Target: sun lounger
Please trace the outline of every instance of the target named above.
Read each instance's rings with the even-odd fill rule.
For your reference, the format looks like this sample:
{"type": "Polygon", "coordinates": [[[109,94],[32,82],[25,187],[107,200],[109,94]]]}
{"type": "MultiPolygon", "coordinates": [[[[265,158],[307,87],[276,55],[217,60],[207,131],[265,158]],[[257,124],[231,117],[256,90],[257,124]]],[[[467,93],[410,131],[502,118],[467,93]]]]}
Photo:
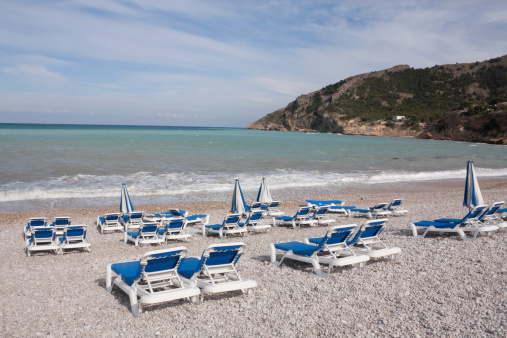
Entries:
{"type": "Polygon", "coordinates": [[[359,208],[350,209],[350,216],[358,217],[362,217],[365,216],[371,219],[380,217],[384,217],[388,216],[392,214],[391,211],[385,209],[387,208],[389,204],[387,203],[380,203],[376,205],[367,209],[363,209],[359,208]]]}
{"type": "Polygon", "coordinates": [[[55,227],[55,233],[57,237],[63,235],[64,233],[65,228],[71,225],[71,217],[55,217],[53,221],[50,225],[55,227]]]}
{"type": "Polygon", "coordinates": [[[161,303],[181,299],[189,299],[194,303],[199,303],[200,288],[183,283],[178,274],[177,269],[182,259],[187,255],[188,251],[185,247],[178,247],[169,249],[146,252],[139,261],[134,261],[110,264],[106,267],[106,287],[108,292],[111,293],[114,285],[116,285],[129,296],[131,309],[132,313],[137,317],[142,311],[144,305],[161,303]],[[117,276],[113,282],[113,271],[117,276]]]}
{"type": "Polygon", "coordinates": [[[184,218],[170,218],[161,222],[161,225],[157,231],[159,237],[163,239],[167,243],[168,240],[182,239],[188,242],[188,238],[192,235],[185,233],[185,229],[188,221],[184,218]]]}
{"type": "Polygon", "coordinates": [[[39,251],[53,251],[58,254],[59,252],[59,247],[56,241],[55,228],[53,227],[48,226],[44,227],[31,227],[31,237],[26,240],[25,252],[27,256],[30,256],[32,252],[39,251]]]}
{"type": "Polygon", "coordinates": [[[220,239],[225,239],[226,235],[235,234],[239,234],[243,237],[248,231],[246,227],[240,227],[239,222],[241,218],[241,214],[231,214],[226,216],[221,224],[203,225],[203,235],[207,236],[217,234],[220,236],[220,239]]]}
{"type": "Polygon", "coordinates": [[[30,238],[32,233],[35,228],[47,227],[47,219],[43,217],[37,217],[33,218],[29,218],[27,225],[23,227],[23,238],[25,239],[30,238]]]}
{"type": "Polygon", "coordinates": [[[130,241],[134,243],[136,248],[143,244],[161,244],[165,240],[157,236],[159,235],[157,233],[158,227],[158,223],[143,223],[137,231],[125,232],[125,236],[124,241],[126,243],[130,241]]]}
{"type": "Polygon", "coordinates": [[[118,230],[123,232],[124,231],[124,227],[121,223],[120,219],[121,215],[120,213],[109,213],[103,216],[99,216],[97,219],[97,226],[101,233],[102,234],[107,231],[116,231],[118,230]]]}
{"type": "Polygon", "coordinates": [[[203,252],[201,257],[191,257],[183,259],[178,269],[178,273],[181,275],[183,280],[193,285],[197,286],[202,290],[201,297],[201,302],[206,294],[212,294],[240,290],[251,295],[258,284],[255,280],[241,278],[235,266],[245,250],[246,245],[241,242],[235,242],[223,244],[210,244],[203,252]]]}
{"type": "Polygon", "coordinates": [[[482,214],[478,217],[478,221],[479,221],[485,224],[495,225],[500,229],[502,229],[507,228],[507,222],[504,221],[500,215],[499,210],[502,210],[501,209],[505,203],[504,201],[499,201],[501,202],[496,202],[492,204],[485,210],[483,214],[482,214]]]}
{"type": "MultiPolygon", "coordinates": [[[[397,247],[388,247],[379,237],[383,230],[384,230],[387,219],[379,219],[377,220],[369,220],[364,223],[353,237],[348,246],[353,250],[355,254],[362,255],[360,254],[367,255],[372,258],[390,257],[393,261],[401,251],[401,249],[397,247]],[[351,246],[352,241],[355,244],[351,246]]],[[[316,238],[308,238],[305,242],[309,244],[313,244],[318,245],[322,239],[322,237],[316,238]]],[[[342,255],[349,255],[349,251],[342,251],[342,255]]]]}
{"type": "Polygon", "coordinates": [[[315,208],[313,215],[310,217],[315,220],[316,220],[318,225],[330,225],[336,221],[335,219],[329,218],[328,214],[330,207],[331,206],[321,206],[316,209],[315,208]]]}
{"type": "Polygon", "coordinates": [[[342,225],[335,226],[328,230],[325,236],[315,245],[296,241],[283,243],[273,243],[269,245],[270,249],[271,263],[280,267],[286,258],[312,264],[316,274],[320,277],[327,278],[334,266],[340,266],[355,265],[362,266],[370,259],[368,255],[358,255],[348,246],[347,241],[354,233],[358,226],[354,224],[342,225]],[[278,262],[276,259],[276,249],[284,252],[282,257],[278,262]],[[322,271],[320,264],[328,264],[327,272],[322,271]],[[344,251],[348,251],[346,255],[342,255],[344,251]]]}
{"type": "Polygon", "coordinates": [[[59,247],[60,253],[63,254],[64,250],[72,249],[81,248],[90,252],[91,250],[91,245],[86,239],[86,225],[76,225],[74,226],[70,226],[65,228],[63,233],[63,237],[57,239],[59,247]]]}
{"type": "Polygon", "coordinates": [[[402,209],[401,208],[403,201],[402,199],[395,199],[387,206],[386,210],[390,211],[393,216],[402,216],[407,214],[408,212],[408,210],[402,209]]]}
{"type": "Polygon", "coordinates": [[[186,219],[187,221],[187,225],[207,225],[209,222],[209,218],[210,216],[205,214],[201,214],[189,215],[189,212],[181,209],[169,209],[167,213],[173,216],[174,217],[182,217],[186,219]]]}
{"type": "Polygon", "coordinates": [[[337,200],[305,200],[306,203],[310,206],[314,208],[326,206],[330,207],[329,208],[328,212],[331,213],[335,213],[340,214],[344,216],[350,216],[350,210],[355,209],[356,209],[356,206],[345,206],[343,201],[337,200]]]}
{"type": "Polygon", "coordinates": [[[281,203],[280,201],[272,201],[266,205],[265,211],[267,216],[276,217],[283,216],[284,214],[285,213],[281,211],[280,212],[279,207],[281,203]]]}
{"type": "Polygon", "coordinates": [[[134,230],[139,229],[142,224],[143,224],[143,220],[145,215],[145,212],[139,211],[141,212],[138,211],[134,212],[130,212],[132,213],[122,215],[121,220],[126,232],[130,230],[134,230]]]}
{"type": "Polygon", "coordinates": [[[246,227],[249,232],[251,232],[259,230],[265,230],[267,233],[270,228],[271,228],[271,224],[261,224],[261,220],[262,221],[264,217],[264,213],[261,209],[261,211],[257,211],[250,213],[246,221],[244,222],[239,222],[238,225],[240,227],[246,227]]]}
{"type": "Polygon", "coordinates": [[[344,202],[339,200],[305,200],[306,203],[310,205],[315,207],[330,206],[340,206],[344,204],[344,202]]]}
{"type": "Polygon", "coordinates": [[[282,216],[273,218],[273,226],[277,227],[281,225],[292,225],[293,228],[296,229],[302,225],[315,226],[318,222],[317,220],[310,217],[311,207],[302,207],[298,210],[294,216],[282,216]]]}
{"type": "Polygon", "coordinates": [[[477,218],[479,217],[481,212],[485,210],[487,206],[484,205],[476,207],[475,213],[480,214],[475,217],[471,217],[469,213],[462,219],[457,222],[445,222],[441,219],[434,221],[424,221],[414,222],[410,224],[411,231],[414,237],[424,238],[429,232],[446,233],[457,233],[465,241],[471,241],[475,240],[479,233],[490,234],[494,233],[499,228],[495,225],[482,225],[477,222],[477,218]],[[419,236],[417,228],[423,228],[424,230],[423,234],[419,236]],[[466,235],[466,232],[473,232],[473,237],[469,239],[466,235]]]}

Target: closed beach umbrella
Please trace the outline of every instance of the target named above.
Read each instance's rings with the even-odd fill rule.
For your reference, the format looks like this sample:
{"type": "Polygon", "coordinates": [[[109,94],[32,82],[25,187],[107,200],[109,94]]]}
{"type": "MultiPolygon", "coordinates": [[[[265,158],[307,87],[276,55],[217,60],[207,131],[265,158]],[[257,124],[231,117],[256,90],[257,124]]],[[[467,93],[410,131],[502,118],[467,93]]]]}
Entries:
{"type": "Polygon", "coordinates": [[[241,188],[239,183],[239,179],[236,179],[234,189],[231,207],[231,212],[234,213],[242,214],[246,212],[246,205],[241,188]]]}
{"type": "Polygon", "coordinates": [[[121,213],[126,214],[130,213],[134,211],[134,207],[133,206],[127,190],[126,184],[122,184],[121,198],[120,211],[121,213]]]}
{"type": "Polygon", "coordinates": [[[261,184],[259,190],[257,197],[257,202],[266,203],[271,203],[272,201],[272,199],[269,191],[267,186],[265,178],[262,178],[261,184]]]}
{"type": "Polygon", "coordinates": [[[474,168],[473,161],[467,161],[467,172],[465,189],[464,196],[463,206],[465,206],[470,209],[478,205],[484,204],[483,198],[481,193],[475,172],[474,168]]]}

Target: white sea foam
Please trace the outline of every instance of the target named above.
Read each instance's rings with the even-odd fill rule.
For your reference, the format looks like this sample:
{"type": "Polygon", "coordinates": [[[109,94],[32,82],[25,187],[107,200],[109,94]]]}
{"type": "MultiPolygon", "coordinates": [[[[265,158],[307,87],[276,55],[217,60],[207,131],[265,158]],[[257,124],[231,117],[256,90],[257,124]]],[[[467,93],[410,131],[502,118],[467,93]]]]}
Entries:
{"type": "MultiPolygon", "coordinates": [[[[227,174],[199,174],[195,173],[179,174],[174,173],[158,175],[148,172],[139,172],[128,176],[114,175],[102,176],[90,175],[62,176],[46,181],[40,181],[31,183],[15,182],[0,186],[0,203],[4,202],[38,200],[85,199],[109,198],[113,200],[119,197],[121,183],[126,183],[131,197],[137,197],[144,198],[162,196],[174,196],[181,200],[194,200],[204,194],[217,197],[229,195],[234,183],[234,178],[239,178],[244,192],[255,192],[259,187],[262,176],[258,175],[241,174],[236,177],[231,177],[227,174]]],[[[342,174],[333,172],[301,171],[283,169],[266,176],[270,190],[290,190],[315,187],[316,188],[336,185],[369,184],[393,182],[405,182],[465,178],[466,170],[450,170],[427,172],[383,171],[374,171],[342,174]]],[[[507,169],[489,169],[481,168],[476,170],[478,178],[485,177],[507,177],[507,169]]]]}

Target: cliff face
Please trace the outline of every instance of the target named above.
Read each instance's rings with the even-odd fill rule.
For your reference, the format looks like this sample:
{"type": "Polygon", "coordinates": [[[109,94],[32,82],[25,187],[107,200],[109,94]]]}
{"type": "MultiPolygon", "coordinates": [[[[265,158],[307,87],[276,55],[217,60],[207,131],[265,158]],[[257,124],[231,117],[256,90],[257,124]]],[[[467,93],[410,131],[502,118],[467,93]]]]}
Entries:
{"type": "Polygon", "coordinates": [[[493,138],[499,139],[507,138],[505,114],[507,107],[500,103],[507,100],[507,55],[483,62],[439,66],[423,69],[414,69],[405,64],[388,69],[354,76],[325,87],[319,90],[299,97],[284,108],[279,109],[250,124],[245,128],[266,130],[327,132],[357,135],[410,137],[452,139],[486,142],[493,138]],[[393,116],[406,116],[405,122],[391,122],[393,116]]]}

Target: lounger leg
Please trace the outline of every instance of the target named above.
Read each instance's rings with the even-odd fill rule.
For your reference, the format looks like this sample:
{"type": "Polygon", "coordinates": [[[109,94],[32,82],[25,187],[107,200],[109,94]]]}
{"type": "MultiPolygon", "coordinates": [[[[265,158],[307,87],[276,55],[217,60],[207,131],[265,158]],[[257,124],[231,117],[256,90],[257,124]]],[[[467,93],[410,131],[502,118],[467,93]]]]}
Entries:
{"type": "Polygon", "coordinates": [[[273,222],[273,226],[276,227],[277,227],[276,221],[275,217],[272,218],[273,222]]]}
{"type": "Polygon", "coordinates": [[[332,264],[329,265],[327,273],[322,271],[321,267],[319,263],[316,259],[312,259],[311,264],[313,265],[316,275],[323,278],[327,278],[328,277],[333,266],[332,264]]]}
{"type": "Polygon", "coordinates": [[[417,237],[415,238],[419,237],[418,232],[416,226],[412,223],[411,222],[410,227],[412,231],[413,237],[417,237]]]}
{"type": "Polygon", "coordinates": [[[108,264],[106,268],[106,289],[110,294],[112,290],[112,272],[111,265],[113,264],[108,264]]]}
{"type": "Polygon", "coordinates": [[[270,250],[270,260],[273,265],[279,266],[282,264],[284,256],[280,261],[277,261],[276,258],[276,249],[273,243],[272,242],[269,246],[270,250]]]}

